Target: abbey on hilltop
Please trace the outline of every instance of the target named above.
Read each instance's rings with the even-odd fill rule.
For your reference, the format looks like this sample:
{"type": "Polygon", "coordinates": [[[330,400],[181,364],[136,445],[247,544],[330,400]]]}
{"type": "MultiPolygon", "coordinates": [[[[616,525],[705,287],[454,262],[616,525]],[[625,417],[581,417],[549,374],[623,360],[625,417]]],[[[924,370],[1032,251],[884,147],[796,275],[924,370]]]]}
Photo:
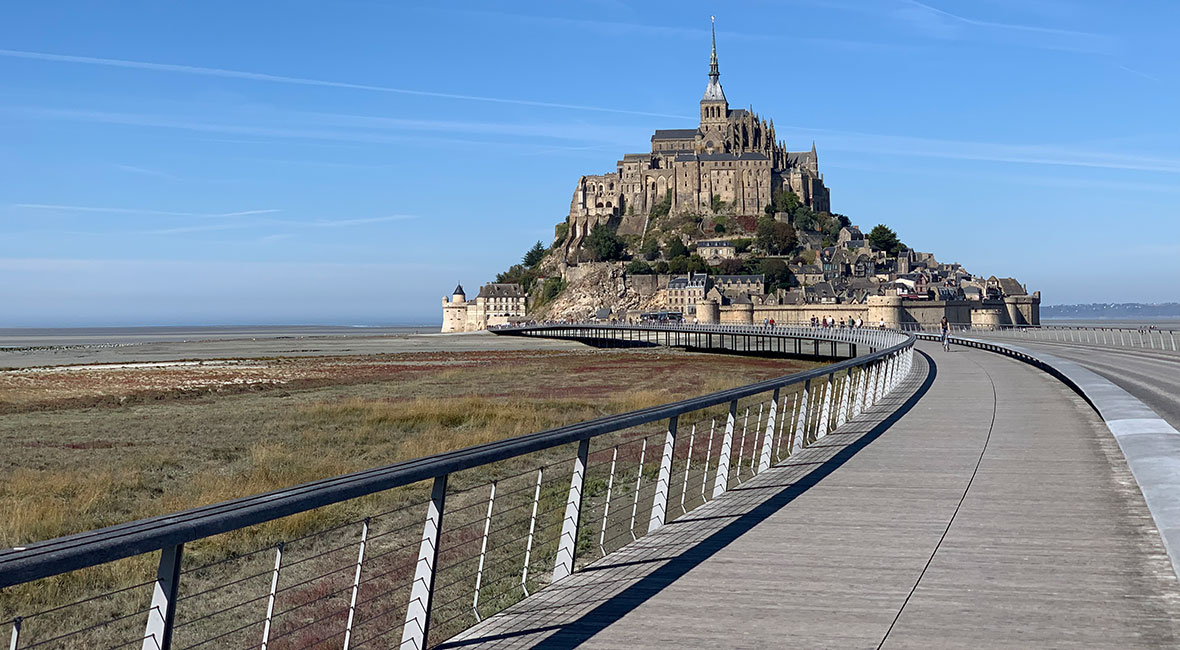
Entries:
{"type": "Polygon", "coordinates": [[[829,192],[818,169],[817,153],[813,142],[810,152],[787,152],[785,143],[776,140],[773,120],[766,120],[748,109],[731,109],[721,86],[714,32],[708,84],[700,103],[700,123],[696,129],[656,130],[651,139],[651,152],[625,154],[613,173],[581,176],[572,198],[568,220],[569,228],[563,251],[567,259],[576,254],[584,238],[595,225],[608,223],[617,227],[619,234],[643,234],[652,214],[708,213],[721,201],[736,215],[761,215],[775,192],[783,190],[793,191],[803,204],[817,212],[830,212],[829,192]]]}

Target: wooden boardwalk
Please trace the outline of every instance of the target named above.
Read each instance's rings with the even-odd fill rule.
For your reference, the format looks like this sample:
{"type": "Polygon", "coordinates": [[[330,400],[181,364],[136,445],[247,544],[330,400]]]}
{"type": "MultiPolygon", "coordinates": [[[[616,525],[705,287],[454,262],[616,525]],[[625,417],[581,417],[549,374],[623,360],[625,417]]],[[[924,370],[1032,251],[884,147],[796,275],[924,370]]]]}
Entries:
{"type": "Polygon", "coordinates": [[[621,648],[625,647],[734,648],[1145,648],[1180,647],[1180,587],[1149,514],[1113,439],[1089,406],[1053,378],[1016,361],[990,353],[923,345],[934,364],[925,364],[882,405],[813,446],[710,503],[473,628],[443,646],[451,648],[621,648]]]}

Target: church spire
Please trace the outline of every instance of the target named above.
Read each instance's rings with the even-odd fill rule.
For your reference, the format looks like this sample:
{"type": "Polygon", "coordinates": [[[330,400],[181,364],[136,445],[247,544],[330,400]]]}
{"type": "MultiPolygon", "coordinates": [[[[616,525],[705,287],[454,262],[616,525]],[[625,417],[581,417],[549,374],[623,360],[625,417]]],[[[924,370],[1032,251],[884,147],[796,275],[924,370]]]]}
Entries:
{"type": "MultiPolygon", "coordinates": [[[[719,71],[716,48],[715,27],[715,17],[710,17],[713,19],[712,38],[712,48],[710,62],[709,81],[705,92],[702,101],[725,101],[725,97],[719,81],[719,71]]],[[[717,117],[724,117],[723,114],[717,117]]]]}
{"type": "Polygon", "coordinates": [[[712,49],[710,61],[710,70],[709,75],[712,82],[716,83],[719,77],[719,70],[716,47],[715,26],[715,17],[711,16],[712,38],[712,49]]]}

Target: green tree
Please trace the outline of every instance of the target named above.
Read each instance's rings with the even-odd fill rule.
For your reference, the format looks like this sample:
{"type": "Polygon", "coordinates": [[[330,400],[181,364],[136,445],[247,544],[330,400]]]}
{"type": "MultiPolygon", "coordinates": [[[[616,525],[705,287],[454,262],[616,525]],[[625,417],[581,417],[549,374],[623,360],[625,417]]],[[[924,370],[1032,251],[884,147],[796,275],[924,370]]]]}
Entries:
{"type": "Polygon", "coordinates": [[[895,232],[883,224],[879,224],[872,229],[866,239],[874,249],[886,251],[891,255],[895,256],[902,245],[895,232]]]}
{"type": "Polygon", "coordinates": [[[798,245],[798,238],[796,230],[789,224],[776,221],[774,225],[774,242],[778,255],[787,254],[794,250],[798,245]]]}
{"type": "Polygon", "coordinates": [[[719,268],[722,274],[729,275],[741,274],[744,265],[744,261],[737,258],[728,258],[720,261],[719,268]]]}
{"type": "Polygon", "coordinates": [[[655,263],[652,267],[653,271],[657,274],[666,274],[670,272],[670,266],[668,262],[662,260],[655,263]]]}
{"type": "Polygon", "coordinates": [[[648,261],[652,261],[656,259],[660,256],[660,249],[658,241],[655,237],[649,237],[644,243],[640,251],[643,258],[648,261]]]}
{"type": "Polygon", "coordinates": [[[774,247],[774,225],[775,221],[772,217],[764,216],[758,219],[756,231],[755,242],[756,246],[764,253],[771,254],[774,247]]]}
{"type": "Polygon", "coordinates": [[[768,290],[772,291],[779,288],[789,288],[793,285],[794,277],[789,270],[788,266],[783,260],[775,259],[764,259],[759,261],[758,272],[764,275],[768,290]]]}
{"type": "Polygon", "coordinates": [[[626,273],[633,275],[645,275],[653,273],[652,267],[644,260],[637,259],[630,262],[626,267],[626,273]]]}
{"type": "Polygon", "coordinates": [[[722,212],[726,208],[727,204],[726,202],[722,200],[720,194],[713,194],[711,200],[711,209],[713,213],[717,214],[722,212]]]}
{"type": "Polygon", "coordinates": [[[531,268],[537,265],[544,257],[546,253],[546,250],[541,241],[538,240],[533,247],[529,249],[523,257],[522,261],[524,265],[531,268]]]}
{"type": "Polygon", "coordinates": [[[663,200],[653,206],[649,216],[653,219],[657,219],[668,215],[670,211],[672,199],[671,192],[668,192],[663,200]]]}
{"type": "Polygon", "coordinates": [[[800,206],[794,211],[792,220],[795,227],[799,229],[808,230],[815,230],[818,224],[816,215],[811,209],[804,206],[800,206]]]}
{"type": "Polygon", "coordinates": [[[687,248],[679,237],[673,236],[668,238],[666,245],[667,246],[666,257],[670,260],[681,257],[687,256],[688,252],[687,248]]]}
{"type": "Polygon", "coordinates": [[[735,254],[742,254],[748,252],[754,240],[747,238],[739,238],[731,240],[735,248],[735,254]]]}
{"type": "Polygon", "coordinates": [[[776,213],[785,213],[789,216],[793,216],[796,210],[801,204],[799,197],[790,190],[779,190],[774,193],[771,202],[765,207],[764,211],[768,216],[772,216],[776,213]]]}
{"type": "Polygon", "coordinates": [[[515,264],[505,271],[497,274],[496,279],[496,283],[515,283],[520,284],[525,291],[529,291],[538,276],[536,270],[527,268],[522,264],[515,264]]]}
{"type": "Polygon", "coordinates": [[[586,246],[596,261],[613,261],[622,259],[625,246],[614,231],[604,224],[598,224],[592,230],[586,241],[586,246]]]}
{"type": "Polygon", "coordinates": [[[688,256],[681,256],[670,259],[667,263],[669,273],[673,273],[682,274],[688,272],[688,256]]]}
{"type": "Polygon", "coordinates": [[[569,231],[569,222],[561,222],[555,226],[555,230],[554,247],[565,241],[569,231]]]}
{"type": "Polygon", "coordinates": [[[720,234],[724,234],[726,231],[726,226],[721,223],[715,223],[713,227],[714,233],[720,234]]]}
{"type": "Polygon", "coordinates": [[[550,302],[560,294],[566,287],[566,283],[564,279],[560,278],[547,278],[540,288],[540,293],[534,305],[534,308],[550,302]]]}
{"type": "Polygon", "coordinates": [[[757,230],[757,246],[767,254],[778,255],[789,253],[798,245],[798,238],[795,229],[789,224],[779,222],[770,217],[763,217],[759,219],[757,230]]]}
{"type": "Polygon", "coordinates": [[[691,272],[700,272],[707,271],[710,267],[698,254],[692,254],[687,258],[686,271],[691,272]]]}

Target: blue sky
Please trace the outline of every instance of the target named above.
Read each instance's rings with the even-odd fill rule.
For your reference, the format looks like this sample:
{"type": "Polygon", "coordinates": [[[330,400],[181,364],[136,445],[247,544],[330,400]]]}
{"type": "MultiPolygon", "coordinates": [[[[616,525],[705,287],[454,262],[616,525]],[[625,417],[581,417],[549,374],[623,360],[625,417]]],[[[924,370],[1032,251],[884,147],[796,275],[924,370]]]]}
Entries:
{"type": "Polygon", "coordinates": [[[1180,300],[1180,83],[1180,3],[1040,0],[809,0],[769,2],[400,3],[356,0],[269,2],[4,2],[0,21],[0,326],[326,323],[413,324],[439,321],[438,299],[461,280],[472,292],[539,239],[549,242],[580,174],[611,172],[622,153],[646,151],[653,129],[693,127],[707,78],[710,14],[716,14],[721,80],[731,104],[774,118],[777,132],[796,151],[816,143],[834,208],[865,227],[886,222],[908,243],[978,273],[1012,275],[1043,293],[1046,303],[1180,300]]]}

